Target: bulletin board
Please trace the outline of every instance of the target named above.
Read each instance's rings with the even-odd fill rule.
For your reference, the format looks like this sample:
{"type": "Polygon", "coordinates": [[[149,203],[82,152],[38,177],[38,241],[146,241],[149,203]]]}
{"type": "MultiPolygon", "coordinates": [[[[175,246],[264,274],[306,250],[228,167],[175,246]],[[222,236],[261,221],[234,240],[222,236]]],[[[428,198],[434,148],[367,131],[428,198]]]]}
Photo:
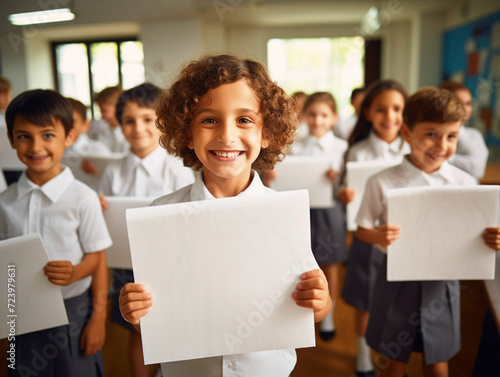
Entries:
{"type": "Polygon", "coordinates": [[[455,81],[463,83],[470,89],[474,103],[474,111],[469,122],[469,126],[473,126],[477,128],[485,135],[485,139],[490,151],[489,163],[500,164],[500,12],[498,12],[460,27],[444,32],[444,45],[442,79],[455,81]]]}

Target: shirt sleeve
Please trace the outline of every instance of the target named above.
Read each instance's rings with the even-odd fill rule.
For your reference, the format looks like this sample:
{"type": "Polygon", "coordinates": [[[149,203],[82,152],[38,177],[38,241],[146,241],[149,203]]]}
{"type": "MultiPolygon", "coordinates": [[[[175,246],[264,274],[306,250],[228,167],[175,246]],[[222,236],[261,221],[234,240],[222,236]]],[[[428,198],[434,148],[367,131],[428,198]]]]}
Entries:
{"type": "Polygon", "coordinates": [[[83,200],[80,209],[80,215],[79,238],[83,251],[87,253],[92,252],[97,252],[105,249],[111,246],[112,242],[104,218],[98,196],[95,192],[89,190],[85,200],[83,200]]]}
{"type": "Polygon", "coordinates": [[[378,179],[377,181],[377,175],[370,178],[366,185],[365,191],[358,214],[356,218],[356,222],[361,228],[371,229],[377,227],[377,220],[380,219],[385,209],[383,190],[378,179]]]}

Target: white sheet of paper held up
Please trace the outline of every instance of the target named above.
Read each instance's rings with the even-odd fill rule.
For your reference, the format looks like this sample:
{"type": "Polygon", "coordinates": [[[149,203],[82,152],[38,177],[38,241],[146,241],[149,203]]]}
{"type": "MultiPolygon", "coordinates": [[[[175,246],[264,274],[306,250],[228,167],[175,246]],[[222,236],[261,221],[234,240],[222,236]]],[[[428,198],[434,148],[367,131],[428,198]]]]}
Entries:
{"type": "Polygon", "coordinates": [[[60,287],[49,282],[44,273],[43,268],[49,260],[39,234],[32,234],[12,238],[0,241],[0,303],[0,312],[4,320],[0,321],[0,338],[8,337],[14,331],[15,336],[68,324],[68,320],[60,287]]]}
{"type": "Polygon", "coordinates": [[[118,268],[131,269],[132,267],[126,222],[126,210],[130,208],[148,207],[155,198],[153,197],[115,197],[109,196],[105,198],[108,203],[109,208],[103,212],[107,227],[114,244],[106,250],[107,267],[118,268]]]}
{"type": "Polygon", "coordinates": [[[325,174],[332,165],[331,161],[315,156],[287,156],[284,161],[278,163],[275,167],[277,174],[276,179],[271,182],[271,188],[277,191],[283,191],[307,189],[309,193],[310,208],[328,208],[333,206],[333,185],[328,179],[325,174]]]}
{"type": "Polygon", "coordinates": [[[150,364],[277,349],[308,347],[315,345],[313,310],[297,307],[291,296],[302,272],[317,268],[310,246],[309,205],[307,190],[295,191],[183,203],[127,210],[127,223],[135,280],[145,285],[152,294],[154,303],[148,314],[140,320],[145,363],[150,364]]]}
{"type": "Polygon", "coordinates": [[[401,237],[388,247],[388,264],[387,277],[388,281],[476,279],[493,279],[495,271],[495,252],[487,246],[481,236],[485,228],[497,226],[497,222],[500,186],[453,186],[435,187],[426,186],[388,190],[388,224],[401,226],[401,237]]]}
{"type": "Polygon", "coordinates": [[[347,231],[354,231],[357,229],[357,225],[355,221],[360,207],[368,179],[373,175],[388,168],[400,164],[396,162],[378,161],[364,161],[357,162],[346,162],[346,186],[349,188],[355,188],[356,193],[353,201],[347,205],[346,220],[347,218],[347,231]]]}

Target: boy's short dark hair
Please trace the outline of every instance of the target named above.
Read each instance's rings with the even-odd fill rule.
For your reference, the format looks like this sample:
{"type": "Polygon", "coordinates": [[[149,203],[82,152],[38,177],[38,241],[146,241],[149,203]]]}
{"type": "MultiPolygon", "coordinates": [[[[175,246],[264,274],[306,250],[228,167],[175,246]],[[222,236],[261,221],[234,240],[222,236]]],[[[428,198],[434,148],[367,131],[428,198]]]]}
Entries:
{"type": "Polygon", "coordinates": [[[48,126],[53,124],[54,119],[61,121],[65,131],[66,136],[73,127],[73,114],[72,109],[67,99],[58,93],[52,90],[45,90],[37,89],[23,92],[14,98],[6,109],[5,117],[9,136],[13,139],[13,128],[16,117],[21,117],[34,124],[40,126],[48,126]]]}
{"type": "Polygon", "coordinates": [[[71,98],[68,97],[67,99],[73,111],[79,114],[81,118],[85,121],[87,120],[87,108],[82,102],[75,99],[71,98]]]}
{"type": "Polygon", "coordinates": [[[426,122],[443,123],[460,121],[462,123],[465,119],[465,111],[461,102],[455,94],[449,90],[433,87],[425,87],[420,89],[411,96],[406,103],[403,113],[403,121],[411,130],[416,123],[426,122]]]}
{"type": "Polygon", "coordinates": [[[139,107],[146,108],[151,108],[156,109],[157,103],[160,97],[162,90],[154,85],[148,83],[144,83],[126,91],[122,93],[118,99],[116,106],[115,114],[119,124],[121,124],[125,105],[129,102],[135,102],[139,107]]]}

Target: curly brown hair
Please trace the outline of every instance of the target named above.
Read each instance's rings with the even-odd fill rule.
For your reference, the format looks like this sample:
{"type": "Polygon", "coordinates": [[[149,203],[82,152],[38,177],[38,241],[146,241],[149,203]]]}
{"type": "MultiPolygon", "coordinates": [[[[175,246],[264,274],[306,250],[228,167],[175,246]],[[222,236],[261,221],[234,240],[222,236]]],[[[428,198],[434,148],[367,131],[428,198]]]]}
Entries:
{"type": "Polygon", "coordinates": [[[423,87],[413,94],[407,101],[403,114],[403,121],[411,130],[416,123],[427,122],[444,123],[451,122],[464,121],[466,116],[464,107],[456,95],[452,92],[446,89],[431,87],[423,87]]]}
{"type": "Polygon", "coordinates": [[[160,143],[168,152],[183,159],[185,166],[191,167],[195,170],[200,170],[202,165],[195,153],[188,145],[192,139],[191,124],[201,98],[209,91],[225,84],[233,83],[240,80],[246,80],[248,84],[253,90],[260,103],[260,113],[263,124],[263,138],[269,142],[268,148],[262,148],[259,155],[252,165],[252,169],[261,170],[271,169],[277,161],[281,161],[293,141],[298,122],[296,114],[294,101],[275,83],[270,78],[265,68],[258,62],[229,55],[209,55],[188,64],[182,71],[178,79],[164,95],[158,104],[156,125],[161,132],[160,143]]]}

